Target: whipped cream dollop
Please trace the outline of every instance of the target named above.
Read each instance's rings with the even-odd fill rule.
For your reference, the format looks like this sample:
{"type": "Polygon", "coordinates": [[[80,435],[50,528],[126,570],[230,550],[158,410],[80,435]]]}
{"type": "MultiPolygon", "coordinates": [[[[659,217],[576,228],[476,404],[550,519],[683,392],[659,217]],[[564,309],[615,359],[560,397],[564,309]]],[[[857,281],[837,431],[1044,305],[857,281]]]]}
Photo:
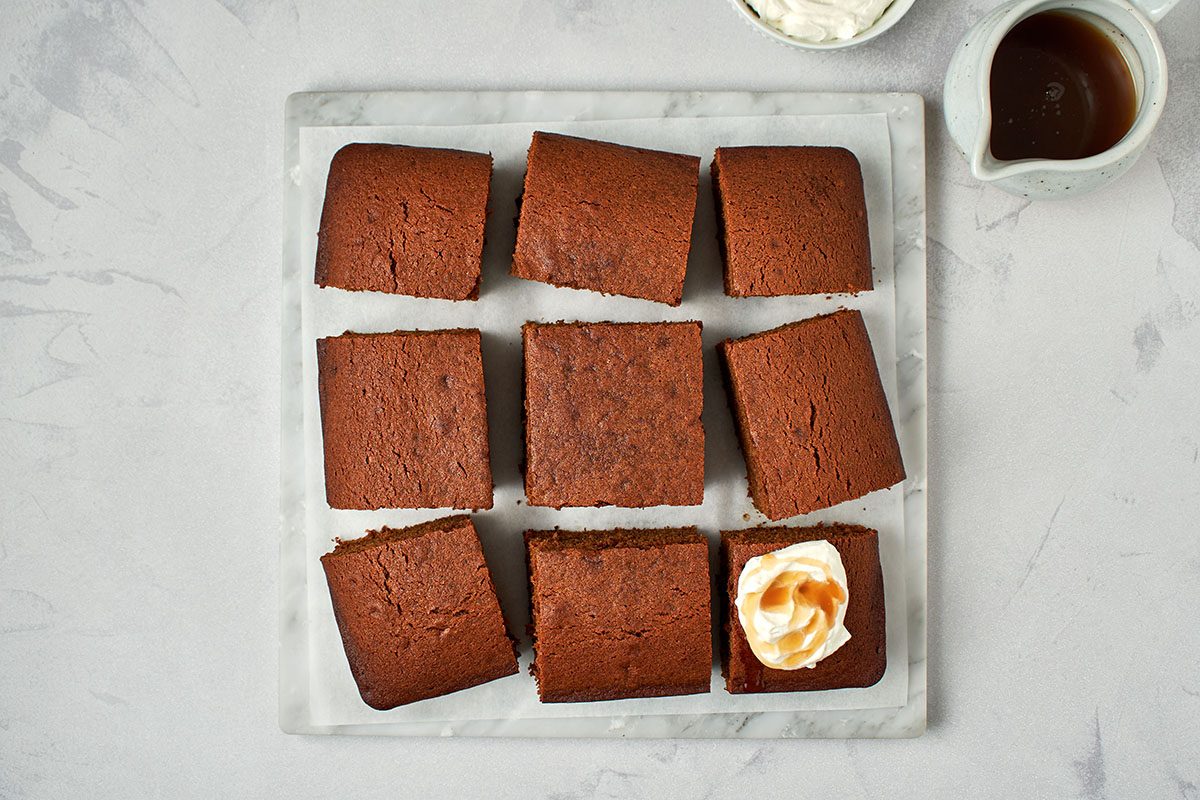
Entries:
{"type": "Polygon", "coordinates": [[[790,37],[809,42],[824,42],[850,39],[872,26],[891,4],[893,0],[745,0],[763,21],[790,37]]]}
{"type": "Polygon", "coordinates": [[[786,670],[812,667],[844,645],[852,637],[843,624],[849,597],[845,569],[838,550],[825,539],[798,543],[749,560],[739,576],[735,603],[739,619],[753,653],[767,667],[786,670]]]}

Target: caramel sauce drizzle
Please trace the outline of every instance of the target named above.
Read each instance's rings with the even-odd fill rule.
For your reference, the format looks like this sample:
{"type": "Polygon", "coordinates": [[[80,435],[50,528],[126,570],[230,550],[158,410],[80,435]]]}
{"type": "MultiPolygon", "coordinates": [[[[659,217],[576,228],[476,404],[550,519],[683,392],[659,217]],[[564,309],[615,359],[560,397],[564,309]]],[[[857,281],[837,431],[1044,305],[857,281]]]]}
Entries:
{"type": "MultiPolygon", "coordinates": [[[[848,599],[844,588],[834,580],[828,566],[824,563],[813,559],[790,559],[791,563],[820,570],[825,580],[814,580],[808,572],[793,570],[783,571],[761,592],[746,593],[743,612],[748,617],[752,617],[760,610],[769,613],[785,613],[791,605],[790,622],[794,623],[807,616],[808,622],[773,644],[759,639],[753,629],[745,630],[746,637],[755,652],[770,652],[772,648],[789,653],[783,661],[782,668],[793,668],[810,659],[827,641],[841,606],[848,599]]],[[[762,556],[762,568],[771,568],[779,560],[773,553],[762,556]]]]}

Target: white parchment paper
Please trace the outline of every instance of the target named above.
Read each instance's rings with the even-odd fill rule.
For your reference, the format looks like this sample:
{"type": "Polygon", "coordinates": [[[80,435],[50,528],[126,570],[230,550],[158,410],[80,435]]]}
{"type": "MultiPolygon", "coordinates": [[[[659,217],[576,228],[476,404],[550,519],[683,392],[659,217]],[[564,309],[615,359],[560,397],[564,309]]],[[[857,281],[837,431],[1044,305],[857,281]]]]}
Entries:
{"type": "Polygon", "coordinates": [[[715,637],[712,691],[706,695],[569,704],[541,704],[527,667],[533,655],[525,629],[528,617],[522,534],[525,529],[698,526],[715,542],[719,531],[767,523],[748,499],[745,471],[720,378],[714,346],[722,339],[752,333],[846,306],[863,312],[894,416],[897,398],[890,146],[886,115],[689,118],[451,126],[329,127],[301,129],[302,252],[313,258],[329,161],[338,148],[353,141],[369,141],[458,148],[492,153],[495,163],[480,299],[473,304],[316,288],[310,267],[299,274],[304,358],[303,385],[284,389],[303,392],[305,463],[289,466],[304,471],[311,710],[313,724],[366,724],[381,722],[872,708],[905,705],[908,665],[903,558],[904,516],[901,486],[784,522],[793,526],[828,521],[863,524],[879,530],[887,610],[888,669],[876,687],[809,693],[729,695],[719,673],[715,637]],[[351,511],[330,509],[325,500],[314,340],[346,331],[373,332],[454,327],[481,328],[496,493],[494,509],[474,515],[510,630],[521,637],[521,673],[485,685],[386,712],[373,711],[361,701],[346,662],[319,559],[332,548],[334,537],[353,538],[382,525],[403,526],[445,515],[451,511],[351,511]],[[564,319],[592,321],[700,320],[704,323],[706,472],[704,505],[697,507],[546,509],[525,506],[520,472],[521,323],[564,319]],[[699,203],[682,306],[675,309],[657,303],[547,286],[507,275],[515,237],[513,222],[531,133],[541,129],[702,156],[699,203]],[[858,296],[735,299],[724,296],[708,167],[715,146],[755,144],[818,144],[847,146],[862,163],[868,205],[875,290],[858,296]]]}

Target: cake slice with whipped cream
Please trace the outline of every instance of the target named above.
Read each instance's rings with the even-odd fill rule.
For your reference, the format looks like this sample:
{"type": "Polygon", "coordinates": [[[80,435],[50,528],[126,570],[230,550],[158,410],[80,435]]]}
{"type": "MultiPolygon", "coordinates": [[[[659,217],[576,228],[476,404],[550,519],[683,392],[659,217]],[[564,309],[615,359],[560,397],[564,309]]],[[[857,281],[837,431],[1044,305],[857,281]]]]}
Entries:
{"type": "Polygon", "coordinates": [[[882,678],[887,664],[884,586],[876,531],[863,527],[838,524],[805,528],[771,527],[721,532],[721,571],[727,601],[723,605],[722,669],[728,692],[736,693],[824,690],[872,686],[882,678]]]}

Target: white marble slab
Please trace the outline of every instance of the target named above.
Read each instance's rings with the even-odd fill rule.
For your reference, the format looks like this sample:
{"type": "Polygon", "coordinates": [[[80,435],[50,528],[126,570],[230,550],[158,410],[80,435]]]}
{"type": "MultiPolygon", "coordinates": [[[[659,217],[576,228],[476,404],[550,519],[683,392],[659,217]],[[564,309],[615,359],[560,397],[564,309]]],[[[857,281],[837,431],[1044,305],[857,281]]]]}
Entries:
{"type": "MultiPolygon", "coordinates": [[[[910,95],[830,95],[711,93],[340,93],[295,95],[288,104],[283,317],[283,398],[280,710],[281,727],[290,732],[429,735],[770,737],[775,736],[912,736],[923,732],[925,716],[925,321],[923,116],[920,99],[910,95]],[[406,299],[316,291],[311,284],[314,218],[313,184],[325,181],[311,163],[324,163],[339,140],[366,139],[471,145],[462,127],[509,123],[490,130],[492,136],[518,122],[677,118],[640,135],[667,137],[664,145],[687,150],[663,131],[708,128],[723,130],[717,140],[727,142],[740,129],[754,130],[752,117],[769,122],[799,116],[796,128],[818,131],[817,119],[859,119],[858,127],[882,124],[885,180],[875,180],[866,162],[867,184],[888,198],[873,197],[873,226],[882,220],[887,231],[872,230],[873,246],[887,253],[879,289],[861,298],[820,299],[793,304],[782,312],[796,318],[824,311],[821,302],[864,307],[896,415],[910,479],[897,499],[894,525],[876,521],[887,498],[868,499],[859,519],[843,508],[811,518],[867,522],[882,530],[886,579],[896,598],[889,598],[890,670],[877,689],[730,699],[716,679],[711,697],[545,707],[522,697],[503,697],[521,679],[533,690],[527,675],[490,688],[383,714],[367,711],[358,701],[328,619],[328,603],[316,559],[334,535],[355,536],[369,526],[412,521],[396,511],[379,519],[357,512],[332,512],[321,502],[319,449],[314,459],[312,392],[298,391],[312,362],[311,338],[347,329],[394,329],[396,315],[414,311],[406,299]],[[883,313],[871,305],[887,302],[883,313]]],[[[697,316],[708,322],[713,313],[686,297],[681,318],[697,316]]],[[[778,324],[767,308],[756,310],[757,329],[778,324]]],[[[631,517],[608,524],[663,524],[631,517]]],[[[625,123],[635,137],[644,125],[625,123]]],[[[447,324],[474,324],[469,320],[447,320],[447,324]]]]}

